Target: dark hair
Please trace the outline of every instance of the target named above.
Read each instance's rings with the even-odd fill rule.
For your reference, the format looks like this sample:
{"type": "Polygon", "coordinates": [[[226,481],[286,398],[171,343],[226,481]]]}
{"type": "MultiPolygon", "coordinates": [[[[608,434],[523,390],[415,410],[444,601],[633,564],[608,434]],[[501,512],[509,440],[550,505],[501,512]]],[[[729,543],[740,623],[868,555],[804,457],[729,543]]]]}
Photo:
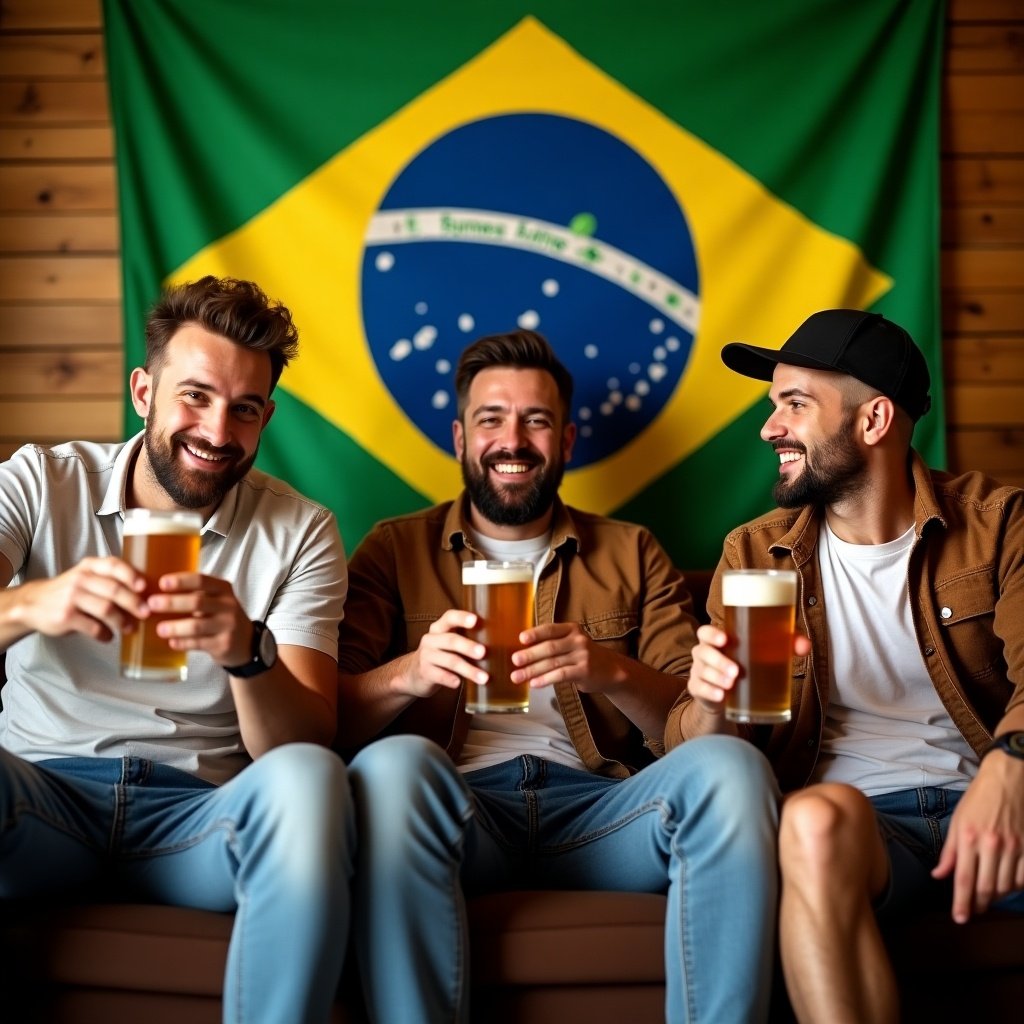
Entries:
{"type": "Polygon", "coordinates": [[[208,275],[197,281],[168,287],[150,310],[145,327],[146,355],[145,369],[151,373],[158,371],[164,361],[166,348],[172,337],[185,324],[194,323],[237,344],[253,350],[268,352],[271,364],[271,393],[287,363],[298,354],[298,333],[289,310],[282,304],[271,301],[261,288],[251,281],[208,275]]]}
{"type": "Polygon", "coordinates": [[[458,417],[463,418],[468,400],[470,385],[477,374],[485,369],[501,367],[540,369],[549,373],[555,381],[562,405],[563,416],[568,421],[573,395],[573,378],[556,356],[549,342],[539,333],[527,329],[482,337],[463,350],[456,369],[455,380],[458,417]]]}

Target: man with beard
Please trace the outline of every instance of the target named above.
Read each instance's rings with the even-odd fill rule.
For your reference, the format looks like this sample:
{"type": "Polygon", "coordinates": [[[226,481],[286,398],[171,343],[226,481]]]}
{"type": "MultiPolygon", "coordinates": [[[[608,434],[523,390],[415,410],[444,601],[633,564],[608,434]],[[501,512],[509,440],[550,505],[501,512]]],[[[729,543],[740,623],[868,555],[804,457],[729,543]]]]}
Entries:
{"type": "Polygon", "coordinates": [[[565,507],[557,493],[576,433],[571,421],[572,379],[543,337],[529,330],[482,338],[464,350],[455,373],[458,414],[452,431],[466,489],[455,501],[376,525],[352,557],[348,603],[340,637],[341,739],[358,753],[349,766],[360,838],[354,926],[370,1017],[377,1021],[468,1021],[470,1013],[465,893],[524,887],[668,892],[665,947],[668,1021],[754,1022],[766,1018],[774,935],[776,794],[766,760],[749,745],[728,737],[703,738],[662,757],[666,714],[685,686],[695,625],[683,579],[648,530],[565,507]],[[530,690],[528,714],[467,714],[464,681],[486,682],[482,645],[464,634],[477,620],[463,608],[462,564],[475,559],[528,560],[536,566],[536,625],[520,633],[512,680],[530,690]]]}
{"type": "Polygon", "coordinates": [[[888,1023],[899,1019],[898,994],[878,923],[920,905],[945,904],[959,923],[995,904],[1024,911],[1024,494],[973,471],[957,476],[928,468],[910,446],[914,423],[929,409],[929,375],[923,356],[906,331],[877,314],[841,309],[814,313],[778,351],[739,344],[725,346],[723,360],[740,374],[772,382],[769,396],[774,409],[760,435],[779,454],[778,509],[729,533],[708,604],[712,624],[699,630],[688,694],[673,711],[665,736],[669,747],[690,736],[738,731],[723,718],[723,695],[734,685],[738,668],[723,652],[722,568],[792,568],[799,573],[799,636],[793,668],[793,721],[776,727],[740,728],[766,751],[786,792],[780,828],[782,962],[791,1001],[799,1021],[888,1023]]]}
{"type": "Polygon", "coordinates": [[[299,340],[289,312],[250,282],[208,277],[166,291],[147,317],[147,365],[131,372],[130,398],[146,429],[124,444],[73,442],[49,448],[27,445],[0,467],[0,610],[0,650],[6,651],[6,679],[0,722],[0,899],[101,896],[236,911],[224,986],[225,1021],[327,1021],[347,939],[352,815],[344,765],[329,748],[336,728],[336,639],[346,588],[345,552],[332,514],[251,466],[274,405],[270,395],[299,340]],[[136,507],[199,512],[203,522],[199,572],[163,575],[157,593],[144,597],[145,578],[121,558],[124,511],[136,507]],[[172,614],[157,630],[174,650],[189,652],[187,682],[120,679],[116,637],[154,613],[172,614]]]}

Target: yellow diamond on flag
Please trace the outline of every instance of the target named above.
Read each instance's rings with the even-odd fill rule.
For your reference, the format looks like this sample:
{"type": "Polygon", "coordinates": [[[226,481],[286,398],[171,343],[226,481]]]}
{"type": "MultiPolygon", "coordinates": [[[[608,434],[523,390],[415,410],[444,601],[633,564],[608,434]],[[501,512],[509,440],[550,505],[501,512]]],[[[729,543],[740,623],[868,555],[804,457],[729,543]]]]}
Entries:
{"type": "MultiPolygon", "coordinates": [[[[692,340],[682,372],[652,418],[619,446],[567,471],[561,492],[566,501],[601,513],[615,509],[705,443],[765,393],[765,385],[729,372],[720,361],[721,347],[732,340],[777,347],[809,313],[825,307],[868,307],[892,285],[890,279],[869,265],[857,246],[822,229],[766,190],[756,179],[595,67],[534,18],[527,17],[487,49],[323,165],[247,223],[195,255],[172,276],[178,282],[211,273],[252,279],[292,309],[301,334],[300,358],[283,375],[281,386],[364,447],[418,492],[437,502],[452,498],[462,483],[446,437],[430,436],[396,398],[381,367],[424,356],[421,375],[437,414],[449,422],[455,415],[449,390],[431,383],[431,375],[450,374],[454,358],[435,357],[431,350],[438,327],[394,339],[375,356],[367,337],[364,280],[371,246],[377,253],[376,270],[384,272],[412,245],[430,241],[488,257],[504,249],[527,251],[565,272],[585,276],[650,305],[652,332],[667,323],[692,340]],[[557,117],[592,126],[628,147],[661,179],[689,226],[700,289],[690,289],[602,237],[602,218],[582,210],[567,224],[523,217],[524,210],[482,210],[455,199],[443,208],[385,209],[381,205],[394,183],[423,152],[463,126],[523,113],[557,117]]],[[[606,421],[644,409],[644,398],[664,373],[664,346],[653,345],[654,356],[622,360],[634,378],[627,390],[617,376],[607,382],[605,399],[577,410],[583,437],[606,421]]],[[[609,338],[588,338],[581,350],[595,361],[602,345],[640,351],[640,340],[609,324],[609,338]]],[[[450,327],[461,345],[473,340],[479,319],[466,314],[450,327]]],[[[512,151],[487,154],[487,161],[544,160],[544,155],[512,151]]],[[[524,306],[518,325],[545,330],[541,313],[524,306]]],[[[544,277],[545,296],[558,294],[558,271],[544,277]]]]}

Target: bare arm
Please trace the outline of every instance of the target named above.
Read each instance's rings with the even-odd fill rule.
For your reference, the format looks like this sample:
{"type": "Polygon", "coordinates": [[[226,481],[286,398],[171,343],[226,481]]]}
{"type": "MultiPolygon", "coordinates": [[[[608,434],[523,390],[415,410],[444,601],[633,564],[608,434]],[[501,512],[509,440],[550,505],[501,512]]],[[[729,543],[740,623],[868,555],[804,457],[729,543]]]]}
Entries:
{"type": "Polygon", "coordinates": [[[8,586],[14,575],[13,566],[5,556],[0,555],[0,649],[5,650],[22,637],[36,632],[55,637],[78,633],[106,642],[122,631],[132,629],[137,619],[149,614],[141,593],[145,587],[145,578],[119,557],[91,557],[52,579],[31,581],[15,587],[8,586]]]}
{"type": "MultiPolygon", "coordinates": [[[[310,648],[284,644],[274,667],[256,677],[245,679],[230,677],[243,743],[253,759],[279,745],[289,742],[330,743],[335,735],[337,700],[337,668],[333,657],[310,648]]],[[[179,613],[182,617],[160,623],[158,631],[175,650],[203,650],[221,667],[242,665],[249,661],[253,626],[228,581],[195,573],[165,575],[159,580],[161,592],[148,598],[151,611],[179,613]]]]}
{"type": "MultiPolygon", "coordinates": [[[[949,831],[933,875],[937,878],[953,877],[954,889],[952,915],[955,921],[963,924],[974,914],[982,913],[996,900],[1010,893],[1024,888],[1024,761],[996,749],[983,757],[979,770],[953,813],[949,831]]],[[[995,735],[1024,729],[1024,705],[1019,705],[1006,714],[995,730],[995,735]]]]}
{"type": "Polygon", "coordinates": [[[512,681],[536,688],[559,682],[573,682],[581,693],[603,693],[646,736],[662,737],[669,710],[679,696],[681,681],[678,676],[661,672],[637,660],[607,649],[593,640],[575,623],[554,623],[534,627],[521,633],[520,641],[526,646],[511,657],[516,668],[511,675],[512,681]]]}
{"type": "Polygon", "coordinates": [[[395,658],[379,667],[359,674],[339,673],[340,696],[339,737],[343,747],[357,747],[371,740],[416,699],[430,696],[442,688],[457,689],[464,679],[485,683],[488,674],[471,661],[485,655],[484,647],[456,630],[474,627],[477,617],[469,612],[451,609],[433,622],[415,650],[395,658]]]}

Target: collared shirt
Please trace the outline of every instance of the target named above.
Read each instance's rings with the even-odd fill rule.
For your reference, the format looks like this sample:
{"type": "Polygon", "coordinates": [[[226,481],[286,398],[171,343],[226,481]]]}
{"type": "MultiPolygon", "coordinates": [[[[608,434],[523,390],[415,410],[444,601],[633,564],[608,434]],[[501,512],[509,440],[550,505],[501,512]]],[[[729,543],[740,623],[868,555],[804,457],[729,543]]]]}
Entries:
{"type": "MultiPolygon", "coordinates": [[[[53,638],[33,632],[10,646],[5,657],[7,678],[0,715],[0,746],[30,761],[69,756],[141,757],[167,764],[220,784],[250,761],[243,747],[227,674],[204,652],[189,652],[187,682],[124,680],[118,670],[118,637],[105,644],[79,634],[53,638]]],[[[247,616],[266,621],[280,644],[304,646],[337,657],[337,632],[347,585],[344,551],[333,514],[259,470],[250,470],[215,509],[202,531],[200,565],[202,573],[229,581],[247,616]]],[[[0,467],[0,549],[15,569],[12,585],[55,577],[87,557],[121,554],[125,490],[129,467],[142,439],[141,434],[120,445],[74,442],[50,448],[26,445],[0,467]]]]}
{"type": "MultiPolygon", "coordinates": [[[[915,540],[908,567],[908,590],[921,655],[935,690],[959,731],[979,757],[991,740],[993,729],[1008,710],[1024,701],[1024,489],[1004,486],[976,471],[958,476],[929,468],[913,453],[915,540]]],[[[798,622],[812,643],[811,655],[793,661],[793,720],[781,726],[744,728],[744,733],[765,750],[785,791],[801,787],[809,781],[819,752],[824,711],[828,704],[829,656],[825,605],[818,566],[817,545],[824,514],[819,507],[794,510],[777,509],[729,533],[707,602],[712,623],[722,626],[721,573],[724,568],[795,568],[800,573],[798,622]]],[[[681,716],[688,694],[671,711],[665,737],[669,748],[682,741],[681,716]]]]}
{"type": "MultiPolygon", "coordinates": [[[[615,651],[678,678],[681,693],[689,671],[696,624],[683,578],[650,532],[644,528],[571,509],[556,500],[550,553],[539,577],[536,598],[537,623],[578,622],[589,637],[615,651]]],[[[465,494],[455,501],[377,524],[354,553],[350,567],[350,591],[339,644],[339,670],[357,676],[416,649],[432,623],[448,609],[464,607],[461,562],[484,556],[472,547],[463,513],[465,494]]],[[[569,681],[552,687],[577,753],[590,771],[623,778],[663,752],[662,737],[645,737],[604,695],[581,693],[569,681]]],[[[444,690],[411,703],[384,732],[421,734],[436,741],[457,759],[470,725],[463,690],[444,690]]]]}

